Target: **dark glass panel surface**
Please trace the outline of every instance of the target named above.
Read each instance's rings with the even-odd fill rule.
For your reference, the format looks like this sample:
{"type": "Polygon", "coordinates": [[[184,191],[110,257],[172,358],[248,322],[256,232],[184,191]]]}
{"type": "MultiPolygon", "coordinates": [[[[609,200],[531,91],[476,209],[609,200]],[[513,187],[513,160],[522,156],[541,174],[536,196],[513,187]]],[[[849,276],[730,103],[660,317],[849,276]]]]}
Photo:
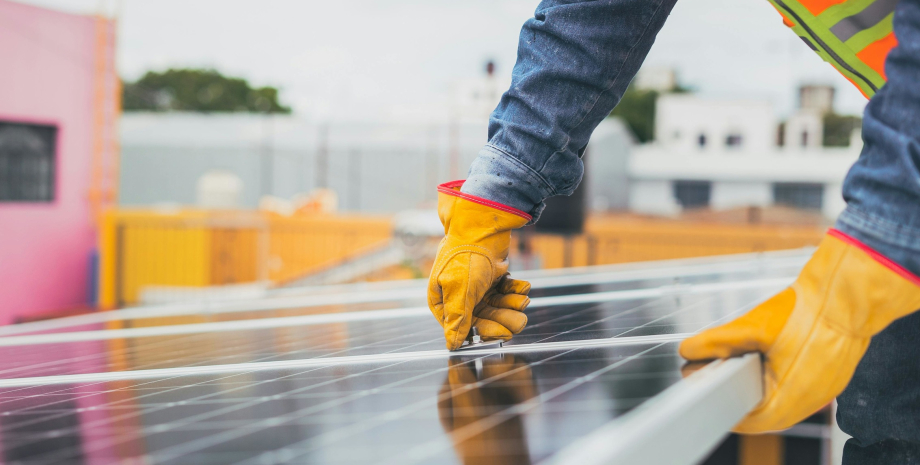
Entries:
{"type": "Polygon", "coordinates": [[[271,370],[208,376],[187,376],[162,379],[4,389],[0,392],[0,425],[5,457],[14,457],[21,463],[117,463],[132,460],[153,463],[223,464],[228,463],[531,463],[542,460],[603,424],[635,407],[680,379],[680,362],[674,343],[488,356],[459,356],[438,360],[421,360],[289,370],[271,370]]]}

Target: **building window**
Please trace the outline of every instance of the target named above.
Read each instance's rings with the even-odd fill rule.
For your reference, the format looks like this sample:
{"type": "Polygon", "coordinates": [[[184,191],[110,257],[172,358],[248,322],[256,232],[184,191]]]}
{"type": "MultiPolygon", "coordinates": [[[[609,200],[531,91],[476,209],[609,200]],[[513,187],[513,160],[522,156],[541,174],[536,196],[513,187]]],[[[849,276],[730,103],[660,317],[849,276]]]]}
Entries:
{"type": "Polygon", "coordinates": [[[727,135],[725,143],[726,147],[733,148],[740,148],[742,144],[743,140],[742,134],[734,133],[727,135]]]}
{"type": "Polygon", "coordinates": [[[674,181],[673,186],[674,196],[678,203],[685,209],[699,208],[708,207],[710,203],[711,187],[711,182],[705,181],[674,181]]]}
{"type": "Polygon", "coordinates": [[[706,135],[701,133],[698,137],[698,144],[700,148],[704,148],[706,145],[707,140],[706,135]]]}
{"type": "Polygon", "coordinates": [[[52,202],[55,196],[55,160],[57,127],[51,126],[0,121],[0,202],[52,202]]]}
{"type": "Polygon", "coordinates": [[[773,185],[773,196],[775,204],[802,209],[817,210],[821,210],[823,206],[824,185],[820,184],[806,183],[777,183],[773,185]]]}

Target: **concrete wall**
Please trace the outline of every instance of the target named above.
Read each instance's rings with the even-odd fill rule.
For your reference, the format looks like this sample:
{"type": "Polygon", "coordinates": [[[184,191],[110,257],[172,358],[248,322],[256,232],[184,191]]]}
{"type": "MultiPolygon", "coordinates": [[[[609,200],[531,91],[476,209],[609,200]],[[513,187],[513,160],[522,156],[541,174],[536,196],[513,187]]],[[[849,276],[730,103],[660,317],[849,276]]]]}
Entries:
{"type": "Polygon", "coordinates": [[[815,183],[825,186],[821,213],[831,220],[845,208],[841,193],[842,182],[851,165],[857,159],[861,147],[838,148],[784,149],[742,150],[736,155],[725,153],[713,153],[707,154],[683,151],[655,144],[634,148],[629,158],[630,208],[637,212],[655,214],[671,214],[679,210],[673,198],[673,180],[692,180],[712,182],[710,206],[715,209],[726,209],[745,206],[773,206],[773,184],[778,183],[815,183]]]}
{"type": "Polygon", "coordinates": [[[787,120],[784,129],[784,142],[787,150],[820,148],[823,143],[823,120],[822,115],[816,112],[801,111],[792,115],[787,120]]]}
{"type": "Polygon", "coordinates": [[[822,213],[828,218],[836,218],[846,207],[846,203],[843,198],[842,193],[843,182],[831,182],[824,185],[822,213]]]}
{"type": "Polygon", "coordinates": [[[629,202],[630,210],[635,212],[658,215],[663,215],[667,216],[676,214],[681,211],[681,207],[675,199],[671,180],[639,180],[633,179],[630,183],[629,202]]]}
{"type": "Polygon", "coordinates": [[[629,197],[628,158],[632,145],[632,135],[621,120],[613,118],[606,118],[598,127],[592,135],[585,161],[586,168],[584,180],[587,184],[587,199],[589,209],[594,211],[627,210],[629,206],[629,197]]]}
{"type": "Polygon", "coordinates": [[[79,305],[87,301],[89,257],[95,240],[87,198],[90,183],[95,24],[92,18],[60,13],[4,0],[0,0],[0,17],[12,27],[0,27],[0,62],[6,64],[0,74],[0,119],[11,121],[38,122],[58,125],[56,197],[52,203],[18,203],[0,202],[0,324],[8,323],[16,316],[30,315],[79,305]]]}
{"type": "Polygon", "coordinates": [[[710,206],[715,209],[728,209],[736,207],[749,206],[767,206],[773,203],[772,185],[767,182],[742,182],[722,181],[713,183],[711,193],[710,206]]]}

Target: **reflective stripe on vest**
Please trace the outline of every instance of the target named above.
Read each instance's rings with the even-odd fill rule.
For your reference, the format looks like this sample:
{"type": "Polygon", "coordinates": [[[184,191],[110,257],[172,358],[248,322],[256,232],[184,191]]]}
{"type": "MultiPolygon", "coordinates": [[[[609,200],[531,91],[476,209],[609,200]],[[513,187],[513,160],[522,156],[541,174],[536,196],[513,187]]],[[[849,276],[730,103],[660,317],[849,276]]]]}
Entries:
{"type": "Polygon", "coordinates": [[[889,51],[898,44],[893,32],[893,13],[898,0],[769,0],[783,17],[784,23],[803,39],[821,58],[830,63],[869,99],[886,81],[884,63],[889,51]]]}

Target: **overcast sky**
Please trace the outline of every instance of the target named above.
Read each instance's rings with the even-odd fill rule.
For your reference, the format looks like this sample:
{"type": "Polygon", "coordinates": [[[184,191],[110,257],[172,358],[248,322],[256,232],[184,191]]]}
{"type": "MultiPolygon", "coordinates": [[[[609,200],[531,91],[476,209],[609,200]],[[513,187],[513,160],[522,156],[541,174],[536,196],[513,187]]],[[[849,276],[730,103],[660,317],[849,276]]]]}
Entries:
{"type": "MultiPolygon", "coordinates": [[[[110,2],[109,11],[120,10],[119,68],[124,78],[133,80],[147,70],[180,66],[216,68],[224,73],[246,77],[255,84],[280,86],[284,102],[292,105],[297,113],[310,118],[341,117],[359,114],[406,115],[431,113],[444,105],[452,81],[480,75],[486,59],[495,59],[500,74],[509,75],[514,62],[519,29],[540,2],[536,0],[123,0],[119,8],[110,2]]],[[[795,107],[795,88],[802,82],[835,84],[839,112],[860,114],[866,100],[789,30],[766,0],[679,0],[645,64],[676,68],[682,83],[713,97],[767,99],[773,102],[780,117],[795,107]]],[[[24,2],[79,13],[93,13],[107,0],[19,0],[24,2]]]]}

